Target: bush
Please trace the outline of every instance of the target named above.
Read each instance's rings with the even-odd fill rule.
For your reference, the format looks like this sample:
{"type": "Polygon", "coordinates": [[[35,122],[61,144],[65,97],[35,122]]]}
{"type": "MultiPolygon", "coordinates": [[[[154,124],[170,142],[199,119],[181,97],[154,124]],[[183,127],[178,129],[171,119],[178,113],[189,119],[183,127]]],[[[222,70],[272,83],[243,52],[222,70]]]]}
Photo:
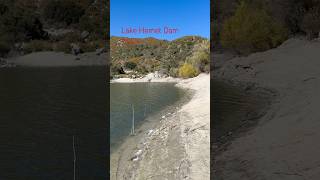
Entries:
{"type": "Polygon", "coordinates": [[[14,44],[9,40],[11,39],[7,36],[3,35],[0,34],[0,57],[2,57],[8,54],[11,49],[11,45],[14,44]]]}
{"type": "Polygon", "coordinates": [[[302,29],[306,32],[309,39],[313,39],[318,37],[318,34],[320,30],[320,8],[318,7],[313,7],[304,15],[302,23],[302,29]]]}
{"type": "Polygon", "coordinates": [[[84,14],[85,13],[85,9],[76,1],[68,0],[50,0],[44,5],[44,9],[43,14],[46,19],[51,20],[55,22],[65,23],[65,25],[70,25],[76,23],[78,23],[80,19],[84,14]]]}
{"type": "Polygon", "coordinates": [[[30,41],[30,42],[25,44],[23,48],[23,49],[25,53],[29,53],[41,51],[52,51],[53,49],[52,44],[50,42],[39,40],[32,40],[34,41],[30,41]]]}
{"type": "Polygon", "coordinates": [[[169,75],[172,77],[176,77],[179,76],[179,69],[177,68],[171,68],[169,71],[169,75]]]}
{"type": "Polygon", "coordinates": [[[6,55],[8,52],[9,54],[10,49],[11,49],[9,44],[5,42],[1,41],[0,42],[0,57],[2,57],[6,55]]]}
{"type": "Polygon", "coordinates": [[[97,41],[93,41],[84,43],[80,43],[80,47],[83,52],[94,52],[98,49],[100,48],[104,48],[105,46],[105,42],[102,40],[95,40],[97,41]]]}
{"type": "Polygon", "coordinates": [[[241,54],[247,54],[252,52],[263,51],[277,46],[281,44],[287,37],[287,30],[274,20],[267,14],[265,10],[254,8],[248,5],[243,1],[238,7],[236,11],[234,16],[231,17],[224,22],[221,34],[221,42],[224,47],[231,48],[235,50],[241,54]]]}
{"type": "Polygon", "coordinates": [[[199,51],[201,52],[195,52],[191,58],[189,60],[192,65],[197,68],[198,71],[203,72],[209,72],[210,61],[210,57],[209,54],[203,51],[199,51]]]}
{"type": "Polygon", "coordinates": [[[191,64],[200,72],[209,72],[210,70],[210,46],[209,41],[205,40],[204,41],[200,43],[195,45],[193,49],[193,53],[191,57],[187,58],[187,62],[191,64]]]}
{"type": "Polygon", "coordinates": [[[189,78],[197,76],[199,74],[196,68],[190,64],[188,63],[184,63],[179,69],[179,76],[183,78],[189,78]]]}
{"type": "Polygon", "coordinates": [[[129,61],[124,63],[126,64],[124,66],[129,69],[131,69],[131,70],[136,68],[137,64],[133,62],[129,61]]]}
{"type": "Polygon", "coordinates": [[[38,39],[43,39],[47,38],[46,34],[43,29],[42,24],[38,15],[36,12],[36,7],[33,1],[29,0],[18,0],[10,2],[0,2],[1,9],[0,22],[0,33],[4,35],[13,37],[13,42],[38,39]]]}
{"type": "Polygon", "coordinates": [[[107,2],[107,0],[98,0],[100,1],[96,1],[86,8],[84,15],[81,17],[79,21],[80,29],[88,31],[88,32],[96,34],[100,39],[105,38],[108,33],[107,31],[108,31],[107,25],[109,22],[107,11],[108,6],[104,6],[107,2]]]}
{"type": "Polygon", "coordinates": [[[71,47],[69,42],[65,41],[60,41],[56,43],[55,43],[53,47],[53,51],[59,52],[70,53],[71,53],[71,47]]]}

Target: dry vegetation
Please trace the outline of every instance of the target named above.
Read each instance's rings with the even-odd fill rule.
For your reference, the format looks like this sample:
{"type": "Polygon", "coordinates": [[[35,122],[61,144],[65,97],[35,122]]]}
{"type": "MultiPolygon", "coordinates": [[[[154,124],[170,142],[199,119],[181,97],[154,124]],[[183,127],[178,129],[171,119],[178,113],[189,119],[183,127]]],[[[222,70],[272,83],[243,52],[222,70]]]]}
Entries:
{"type": "Polygon", "coordinates": [[[276,47],[291,36],[304,34],[310,39],[318,38],[320,28],[319,24],[320,20],[320,0],[236,0],[226,0],[224,1],[217,1],[213,4],[216,11],[215,12],[212,25],[214,29],[213,42],[215,48],[221,47],[225,49],[230,49],[235,51],[240,54],[246,54],[265,50],[276,47]]]}
{"type": "Polygon", "coordinates": [[[195,36],[187,36],[172,41],[160,40],[153,38],[146,38],[142,39],[136,38],[131,38],[111,37],[111,71],[112,75],[124,74],[126,70],[134,71],[138,74],[144,74],[156,71],[175,77],[179,76],[179,71],[187,72],[191,73],[185,76],[192,77],[196,75],[200,72],[209,72],[209,59],[210,54],[209,50],[210,45],[207,39],[195,36]],[[193,73],[193,71],[185,71],[184,64],[188,63],[197,73],[193,73]]]}
{"type": "Polygon", "coordinates": [[[71,43],[75,43],[80,47],[83,52],[94,51],[105,46],[105,39],[107,32],[107,11],[106,0],[27,0],[2,0],[0,3],[0,56],[6,56],[9,51],[23,51],[23,53],[28,53],[36,51],[44,51],[48,50],[61,51],[69,53],[71,52],[71,43]],[[70,33],[65,33],[62,31],[67,31],[70,33]],[[48,31],[49,28],[51,32],[48,31]]]}

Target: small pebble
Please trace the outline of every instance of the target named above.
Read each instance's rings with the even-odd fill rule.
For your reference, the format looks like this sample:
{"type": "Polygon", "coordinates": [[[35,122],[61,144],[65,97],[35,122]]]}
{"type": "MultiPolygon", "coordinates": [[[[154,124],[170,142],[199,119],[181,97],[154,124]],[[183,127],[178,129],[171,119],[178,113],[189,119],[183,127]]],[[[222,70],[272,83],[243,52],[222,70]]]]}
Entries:
{"type": "Polygon", "coordinates": [[[141,149],[137,151],[137,152],[133,155],[137,157],[141,155],[142,154],[142,150],[141,149]]]}
{"type": "Polygon", "coordinates": [[[139,160],[139,158],[137,157],[133,157],[135,158],[132,158],[133,163],[134,162],[139,160]]]}

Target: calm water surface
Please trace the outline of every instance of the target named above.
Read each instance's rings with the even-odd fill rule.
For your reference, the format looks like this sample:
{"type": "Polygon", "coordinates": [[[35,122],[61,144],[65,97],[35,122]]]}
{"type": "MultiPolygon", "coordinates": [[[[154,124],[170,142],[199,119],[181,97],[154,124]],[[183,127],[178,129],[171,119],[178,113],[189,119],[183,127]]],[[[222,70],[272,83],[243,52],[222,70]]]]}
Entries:
{"type": "Polygon", "coordinates": [[[232,131],[232,133],[236,132],[239,128],[250,125],[253,125],[257,123],[257,119],[254,119],[261,113],[261,109],[265,107],[268,102],[270,94],[264,93],[255,94],[251,92],[251,94],[242,89],[232,85],[219,81],[212,81],[211,83],[213,87],[211,93],[213,110],[211,113],[213,120],[213,136],[212,138],[215,143],[223,141],[223,137],[228,136],[232,131]]]}
{"type": "Polygon", "coordinates": [[[135,121],[135,126],[138,127],[145,119],[162,110],[169,105],[171,105],[178,101],[185,93],[184,91],[176,87],[175,87],[173,83],[112,83],[110,88],[110,105],[111,111],[110,118],[110,133],[111,151],[118,147],[125,138],[130,134],[132,125],[132,118],[133,114],[132,107],[134,107],[135,121]]]}
{"type": "Polygon", "coordinates": [[[106,123],[107,101],[106,76],[105,67],[75,67],[73,68],[22,68],[0,69],[0,179],[42,179],[51,180],[64,179],[68,180],[73,179],[73,136],[75,137],[76,157],[77,155],[76,168],[76,179],[106,179],[106,157],[108,150],[106,146],[107,138],[107,121],[106,123]]]}

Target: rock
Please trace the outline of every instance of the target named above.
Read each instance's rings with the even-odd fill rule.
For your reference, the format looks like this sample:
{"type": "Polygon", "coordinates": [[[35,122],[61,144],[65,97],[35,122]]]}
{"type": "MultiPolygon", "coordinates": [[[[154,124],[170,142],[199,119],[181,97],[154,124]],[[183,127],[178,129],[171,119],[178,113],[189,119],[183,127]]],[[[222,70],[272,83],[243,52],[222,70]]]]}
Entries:
{"type": "Polygon", "coordinates": [[[88,38],[90,34],[88,31],[83,31],[80,36],[82,40],[84,40],[88,38]]]}
{"type": "Polygon", "coordinates": [[[153,76],[155,77],[153,78],[160,78],[160,75],[158,71],[155,71],[153,76]]]}
{"type": "Polygon", "coordinates": [[[11,63],[4,59],[0,58],[0,68],[6,68],[10,67],[8,68],[12,67],[16,67],[17,66],[13,63],[11,63]]]}
{"type": "Polygon", "coordinates": [[[0,65],[6,65],[7,63],[7,61],[1,58],[0,59],[0,65]]]}
{"type": "Polygon", "coordinates": [[[121,66],[118,70],[118,73],[121,74],[126,74],[123,68],[121,66]]]}
{"type": "Polygon", "coordinates": [[[80,60],[80,57],[76,57],[75,60],[78,61],[80,60]]]}
{"type": "Polygon", "coordinates": [[[101,55],[101,54],[106,52],[105,48],[100,48],[96,50],[96,55],[101,55]]]}
{"type": "Polygon", "coordinates": [[[132,157],[131,160],[134,161],[134,162],[139,160],[139,157],[132,157]]]}
{"type": "Polygon", "coordinates": [[[81,53],[81,49],[79,45],[75,43],[71,43],[71,53],[75,55],[77,55],[81,53]]]}
{"type": "Polygon", "coordinates": [[[152,134],[154,130],[150,129],[147,133],[148,136],[152,135],[152,134]]]}
{"type": "Polygon", "coordinates": [[[135,156],[140,156],[141,155],[143,151],[141,149],[137,151],[134,155],[135,156]]]}

